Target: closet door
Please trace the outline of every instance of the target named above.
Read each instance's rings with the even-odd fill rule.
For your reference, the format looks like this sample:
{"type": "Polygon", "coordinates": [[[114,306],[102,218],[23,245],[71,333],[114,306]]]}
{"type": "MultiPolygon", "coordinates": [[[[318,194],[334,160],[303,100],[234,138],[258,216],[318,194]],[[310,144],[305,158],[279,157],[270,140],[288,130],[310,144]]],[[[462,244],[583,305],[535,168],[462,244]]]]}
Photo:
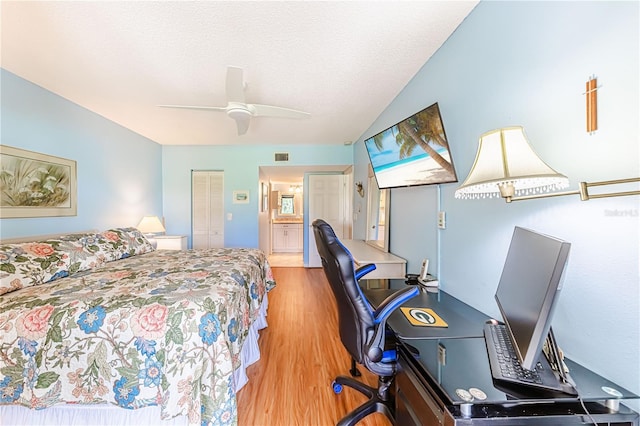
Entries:
{"type": "Polygon", "coordinates": [[[194,249],[203,248],[218,248],[224,246],[224,172],[218,171],[192,171],[192,246],[194,249]]]}

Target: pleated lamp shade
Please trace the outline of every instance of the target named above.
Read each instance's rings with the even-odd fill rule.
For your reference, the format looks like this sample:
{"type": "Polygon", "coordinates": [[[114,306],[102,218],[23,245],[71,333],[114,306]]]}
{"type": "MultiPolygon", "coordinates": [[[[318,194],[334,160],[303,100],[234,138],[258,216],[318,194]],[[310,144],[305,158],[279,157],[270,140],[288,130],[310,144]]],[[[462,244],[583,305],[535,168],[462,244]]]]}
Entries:
{"type": "Polygon", "coordinates": [[[498,196],[507,197],[519,196],[554,191],[568,187],[569,183],[568,178],[554,170],[541,160],[531,147],[521,126],[515,126],[490,131],[481,135],[476,158],[467,178],[455,193],[455,198],[489,198],[498,196]]]}

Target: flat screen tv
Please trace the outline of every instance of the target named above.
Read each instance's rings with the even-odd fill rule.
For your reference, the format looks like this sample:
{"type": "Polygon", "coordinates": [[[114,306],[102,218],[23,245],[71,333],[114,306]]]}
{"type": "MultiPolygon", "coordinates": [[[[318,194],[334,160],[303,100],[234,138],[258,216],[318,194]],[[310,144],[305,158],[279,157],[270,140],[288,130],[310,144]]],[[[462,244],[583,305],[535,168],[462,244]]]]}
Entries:
{"type": "Polygon", "coordinates": [[[365,144],[378,185],[380,189],[457,182],[457,178],[438,104],[434,104],[387,129],[365,140],[365,144]]]}

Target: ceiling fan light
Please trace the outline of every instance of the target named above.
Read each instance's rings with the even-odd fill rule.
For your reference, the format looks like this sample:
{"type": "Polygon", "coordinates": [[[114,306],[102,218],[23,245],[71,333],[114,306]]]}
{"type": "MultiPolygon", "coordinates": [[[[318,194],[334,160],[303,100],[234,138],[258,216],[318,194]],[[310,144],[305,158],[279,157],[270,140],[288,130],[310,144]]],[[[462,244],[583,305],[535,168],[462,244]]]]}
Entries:
{"type": "Polygon", "coordinates": [[[203,110],[225,111],[229,117],[236,121],[239,136],[247,133],[250,123],[250,119],[255,116],[290,118],[300,119],[301,118],[310,118],[310,113],[277,106],[245,103],[244,91],[245,87],[243,80],[243,69],[229,66],[227,72],[226,90],[227,96],[227,107],[209,106],[167,105],[158,105],[162,107],[203,110]]]}
{"type": "Polygon", "coordinates": [[[228,116],[235,120],[237,125],[238,135],[244,135],[248,130],[252,114],[251,112],[244,108],[232,108],[227,110],[228,116]]]}
{"type": "Polygon", "coordinates": [[[248,109],[244,108],[243,108],[232,107],[227,109],[227,113],[229,117],[233,118],[235,120],[241,120],[246,118],[250,118],[252,114],[251,113],[248,109]]]}

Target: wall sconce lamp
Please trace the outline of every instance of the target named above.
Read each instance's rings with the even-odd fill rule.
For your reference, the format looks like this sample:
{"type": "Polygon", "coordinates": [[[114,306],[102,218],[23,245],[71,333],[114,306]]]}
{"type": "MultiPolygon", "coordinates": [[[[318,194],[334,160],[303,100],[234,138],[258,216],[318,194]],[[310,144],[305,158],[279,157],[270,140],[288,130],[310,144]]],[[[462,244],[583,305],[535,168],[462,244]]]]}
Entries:
{"type": "Polygon", "coordinates": [[[591,194],[587,191],[589,187],[613,185],[640,181],[640,177],[596,182],[581,182],[578,190],[554,192],[568,187],[569,182],[567,177],[555,171],[540,159],[530,146],[522,126],[515,126],[490,131],[481,135],[475,161],[465,181],[455,192],[455,197],[466,199],[491,198],[501,196],[506,202],[578,194],[583,202],[590,199],[632,195],[640,195],[640,190],[633,191],[591,194]]]}
{"type": "Polygon", "coordinates": [[[360,182],[356,182],[355,184],[357,192],[363,199],[364,197],[364,191],[363,184],[360,180],[360,182]]]}
{"type": "Polygon", "coordinates": [[[599,88],[597,85],[597,78],[592,75],[586,83],[586,89],[585,93],[586,101],[586,129],[589,134],[594,134],[598,127],[597,122],[597,91],[599,88]]]}

